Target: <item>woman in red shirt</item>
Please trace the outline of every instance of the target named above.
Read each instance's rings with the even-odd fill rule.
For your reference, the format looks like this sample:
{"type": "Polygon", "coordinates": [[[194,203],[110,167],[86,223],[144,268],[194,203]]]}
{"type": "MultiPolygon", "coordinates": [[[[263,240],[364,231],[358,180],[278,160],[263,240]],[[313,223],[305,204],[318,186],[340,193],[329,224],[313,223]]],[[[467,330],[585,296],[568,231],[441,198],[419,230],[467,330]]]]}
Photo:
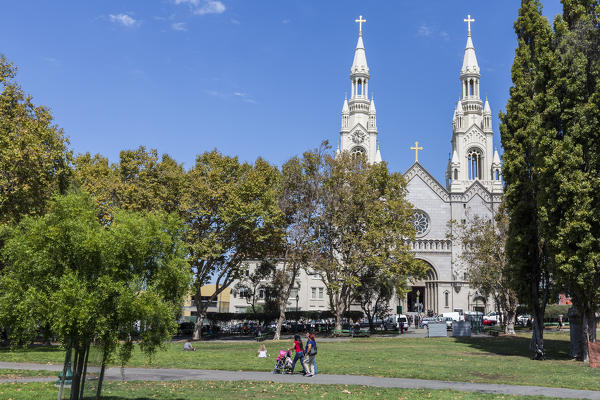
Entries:
{"type": "Polygon", "coordinates": [[[304,365],[304,354],[302,342],[300,335],[296,334],[294,337],[294,342],[293,346],[287,351],[295,350],[295,355],[292,363],[291,372],[289,372],[293,374],[295,365],[298,360],[300,360],[300,364],[302,365],[303,369],[303,374],[307,374],[306,373],[304,365]]]}

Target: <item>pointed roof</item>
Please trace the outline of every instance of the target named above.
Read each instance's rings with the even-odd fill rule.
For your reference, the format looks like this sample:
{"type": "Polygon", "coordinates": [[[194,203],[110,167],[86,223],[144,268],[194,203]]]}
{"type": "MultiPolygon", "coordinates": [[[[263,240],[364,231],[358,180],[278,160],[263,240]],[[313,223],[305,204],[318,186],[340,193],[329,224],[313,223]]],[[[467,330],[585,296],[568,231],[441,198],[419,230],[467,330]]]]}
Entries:
{"type": "Polygon", "coordinates": [[[342,111],[342,114],[349,114],[349,108],[347,98],[345,98],[342,111]]]}
{"type": "Polygon", "coordinates": [[[453,151],[452,159],[451,163],[454,164],[459,164],[458,155],[456,150],[453,151]]]}
{"type": "Polygon", "coordinates": [[[493,159],[493,164],[501,164],[500,158],[499,155],[497,148],[496,148],[494,152],[493,159]]]}
{"type": "Polygon", "coordinates": [[[367,63],[365,50],[362,38],[362,30],[359,35],[356,47],[355,52],[353,63],[351,69],[351,74],[362,73],[369,74],[369,69],[367,63]]]}
{"type": "Polygon", "coordinates": [[[382,162],[382,159],[379,146],[379,142],[377,145],[377,149],[375,158],[375,162],[378,163],[382,162]]]}
{"type": "Polygon", "coordinates": [[[371,101],[369,109],[369,113],[371,114],[375,114],[376,112],[375,104],[374,102],[374,98],[372,98],[371,101]]]}
{"type": "Polygon", "coordinates": [[[458,104],[457,102],[456,113],[459,114],[463,114],[462,102],[459,98],[458,104]]]}
{"type": "Polygon", "coordinates": [[[484,108],[484,114],[491,114],[491,110],[487,97],[486,98],[484,108]]]}
{"type": "Polygon", "coordinates": [[[477,60],[474,47],[471,36],[471,33],[469,29],[465,51],[463,61],[463,65],[461,70],[461,74],[471,73],[478,74],[480,73],[480,71],[477,60]]]}

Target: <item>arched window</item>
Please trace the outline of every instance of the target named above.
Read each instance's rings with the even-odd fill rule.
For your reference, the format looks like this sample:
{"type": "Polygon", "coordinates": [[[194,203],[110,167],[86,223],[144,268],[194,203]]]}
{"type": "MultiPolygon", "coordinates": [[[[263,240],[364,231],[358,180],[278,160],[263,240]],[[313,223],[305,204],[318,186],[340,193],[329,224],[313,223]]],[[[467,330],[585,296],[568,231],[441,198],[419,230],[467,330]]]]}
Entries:
{"type": "Polygon", "coordinates": [[[450,292],[446,291],[444,293],[444,305],[445,307],[449,307],[449,293],[450,292]]]}
{"type": "Polygon", "coordinates": [[[454,180],[457,180],[458,178],[458,170],[456,169],[454,169],[454,180]]]}
{"type": "Polygon", "coordinates": [[[500,180],[500,174],[498,169],[496,169],[495,172],[495,180],[500,180]]]}
{"type": "Polygon", "coordinates": [[[468,153],[468,180],[482,179],[482,152],[478,149],[471,149],[468,153]]]}
{"type": "Polygon", "coordinates": [[[365,156],[366,154],[366,152],[364,148],[360,146],[356,146],[351,149],[351,154],[353,158],[357,158],[361,156],[365,156]]]}
{"type": "Polygon", "coordinates": [[[470,96],[474,96],[474,84],[473,80],[470,80],[469,83],[469,94],[470,96]]]}

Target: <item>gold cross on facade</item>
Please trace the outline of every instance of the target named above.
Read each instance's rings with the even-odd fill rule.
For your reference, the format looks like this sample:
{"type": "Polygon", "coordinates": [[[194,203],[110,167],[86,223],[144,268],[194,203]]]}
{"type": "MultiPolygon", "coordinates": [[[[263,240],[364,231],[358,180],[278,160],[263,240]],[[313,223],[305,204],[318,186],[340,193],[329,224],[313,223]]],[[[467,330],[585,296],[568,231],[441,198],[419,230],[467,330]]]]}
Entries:
{"type": "Polygon", "coordinates": [[[366,19],[362,19],[362,14],[361,16],[360,14],[359,19],[355,20],[356,23],[359,23],[359,33],[362,33],[362,23],[366,22],[366,19]]]}
{"type": "Polygon", "coordinates": [[[467,17],[467,19],[464,19],[464,23],[465,21],[468,25],[468,32],[470,35],[471,30],[470,26],[471,22],[475,22],[475,20],[471,18],[470,13],[467,17]]]}
{"type": "Polygon", "coordinates": [[[415,151],[415,162],[418,162],[418,152],[419,150],[423,150],[423,147],[419,147],[418,144],[418,140],[417,142],[416,140],[415,145],[416,146],[410,147],[410,149],[415,151]]]}

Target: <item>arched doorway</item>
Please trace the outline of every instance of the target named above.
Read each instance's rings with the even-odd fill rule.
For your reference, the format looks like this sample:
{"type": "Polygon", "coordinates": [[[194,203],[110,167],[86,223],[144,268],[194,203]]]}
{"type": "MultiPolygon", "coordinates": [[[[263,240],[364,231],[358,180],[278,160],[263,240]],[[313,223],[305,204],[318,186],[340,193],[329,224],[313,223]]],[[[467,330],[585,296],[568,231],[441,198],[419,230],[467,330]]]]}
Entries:
{"type": "Polygon", "coordinates": [[[415,281],[409,282],[411,285],[406,299],[407,303],[407,311],[416,313],[433,314],[438,313],[438,276],[436,270],[429,262],[422,260],[424,262],[429,266],[424,280],[415,281]]]}

